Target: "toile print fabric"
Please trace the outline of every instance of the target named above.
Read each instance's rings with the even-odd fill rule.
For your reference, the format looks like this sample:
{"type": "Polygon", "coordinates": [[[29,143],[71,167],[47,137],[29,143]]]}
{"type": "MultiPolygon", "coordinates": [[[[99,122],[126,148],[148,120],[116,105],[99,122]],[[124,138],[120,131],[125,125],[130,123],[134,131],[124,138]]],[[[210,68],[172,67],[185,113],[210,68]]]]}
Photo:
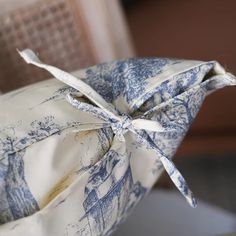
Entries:
{"type": "Polygon", "coordinates": [[[72,74],[67,73],[55,67],[44,64],[30,49],[19,52],[25,61],[50,72],[54,78],[49,80],[34,84],[0,96],[0,235],[8,236],[29,235],[39,236],[110,235],[131,212],[139,201],[147,194],[162,172],[166,171],[175,185],[191,206],[196,207],[196,201],[184,178],[172,162],[172,158],[198,111],[206,95],[222,87],[236,84],[234,76],[227,72],[215,61],[208,62],[162,58],[130,59],[103,64],[80,70],[72,74]]]}

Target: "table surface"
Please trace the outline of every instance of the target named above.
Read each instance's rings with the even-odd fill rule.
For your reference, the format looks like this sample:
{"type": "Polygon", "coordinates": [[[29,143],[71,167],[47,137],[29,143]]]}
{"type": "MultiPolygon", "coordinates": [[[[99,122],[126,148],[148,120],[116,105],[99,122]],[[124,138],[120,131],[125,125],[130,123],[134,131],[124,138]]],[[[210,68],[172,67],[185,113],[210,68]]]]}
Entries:
{"type": "Polygon", "coordinates": [[[161,235],[162,236],[174,236],[178,235],[185,236],[192,236],[221,235],[236,232],[236,215],[233,214],[200,201],[197,208],[193,209],[187,204],[185,200],[178,192],[172,191],[155,190],[141,202],[135,210],[121,226],[114,234],[114,236],[127,236],[131,235],[142,236],[146,235],[151,236],[161,235]]]}

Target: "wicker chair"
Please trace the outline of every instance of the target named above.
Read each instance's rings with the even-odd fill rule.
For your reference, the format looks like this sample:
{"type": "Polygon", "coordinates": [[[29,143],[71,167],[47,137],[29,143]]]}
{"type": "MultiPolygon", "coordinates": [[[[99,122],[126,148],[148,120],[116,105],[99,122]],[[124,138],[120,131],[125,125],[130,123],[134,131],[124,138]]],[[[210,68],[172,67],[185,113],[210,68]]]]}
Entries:
{"type": "Polygon", "coordinates": [[[134,53],[119,2],[115,0],[33,0],[18,1],[14,0],[4,0],[0,5],[0,87],[1,92],[5,92],[48,78],[48,74],[31,66],[26,65],[16,52],[16,49],[30,48],[39,53],[41,58],[65,70],[70,71],[89,66],[94,64],[119,58],[130,57],[134,55],[134,53]]]}

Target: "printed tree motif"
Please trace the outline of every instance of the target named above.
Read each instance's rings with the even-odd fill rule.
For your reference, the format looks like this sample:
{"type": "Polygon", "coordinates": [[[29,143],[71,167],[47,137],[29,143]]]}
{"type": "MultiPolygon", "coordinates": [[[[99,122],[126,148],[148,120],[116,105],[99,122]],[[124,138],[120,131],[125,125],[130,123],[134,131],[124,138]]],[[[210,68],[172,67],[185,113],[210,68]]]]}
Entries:
{"type": "MultiPolygon", "coordinates": [[[[4,223],[12,220],[21,218],[30,215],[39,210],[37,203],[30,191],[24,177],[24,163],[23,158],[26,146],[34,142],[39,141],[46,137],[58,132],[63,129],[63,126],[56,124],[53,116],[48,116],[41,120],[36,120],[31,123],[31,129],[25,136],[20,138],[15,135],[15,127],[8,127],[9,133],[13,134],[0,139],[0,145],[2,154],[3,152],[2,158],[0,161],[0,194],[1,192],[0,209],[1,214],[0,219],[0,223],[4,223]]],[[[68,126],[72,124],[67,123],[68,126]]]]}
{"type": "Polygon", "coordinates": [[[133,99],[138,97],[142,93],[144,93],[146,82],[147,79],[157,75],[162,72],[163,69],[166,65],[179,63],[180,61],[176,60],[172,60],[164,58],[153,58],[151,59],[129,59],[124,61],[120,61],[111,63],[106,63],[93,67],[89,68],[86,72],[86,77],[84,81],[87,83],[97,91],[109,102],[114,102],[119,96],[123,96],[129,104],[133,99]]]}

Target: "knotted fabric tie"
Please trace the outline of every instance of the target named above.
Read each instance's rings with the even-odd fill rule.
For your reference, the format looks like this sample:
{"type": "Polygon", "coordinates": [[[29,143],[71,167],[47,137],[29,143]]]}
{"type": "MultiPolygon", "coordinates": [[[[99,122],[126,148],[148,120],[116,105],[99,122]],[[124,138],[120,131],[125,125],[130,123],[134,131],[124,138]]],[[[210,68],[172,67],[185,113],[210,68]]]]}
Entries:
{"type": "Polygon", "coordinates": [[[125,138],[124,134],[129,131],[133,132],[144,145],[156,152],[159,159],[173,182],[192,207],[196,207],[197,203],[191,191],[188,187],[186,181],[170,159],[164,155],[149,136],[146,131],[159,132],[173,132],[174,130],[162,127],[162,125],[156,121],[138,118],[134,119],[127,114],[121,113],[110,103],[106,102],[101,95],[97,93],[94,89],[84,82],[70,74],[52,66],[42,63],[36,55],[30,49],[26,49],[18,53],[24,58],[24,60],[28,63],[35,65],[48,71],[56,78],[66,84],[74,88],[90,100],[94,105],[84,102],[79,101],[74,94],[69,94],[65,97],[69,103],[78,110],[89,113],[105,122],[103,127],[110,127],[120,142],[125,142],[125,138]]]}

